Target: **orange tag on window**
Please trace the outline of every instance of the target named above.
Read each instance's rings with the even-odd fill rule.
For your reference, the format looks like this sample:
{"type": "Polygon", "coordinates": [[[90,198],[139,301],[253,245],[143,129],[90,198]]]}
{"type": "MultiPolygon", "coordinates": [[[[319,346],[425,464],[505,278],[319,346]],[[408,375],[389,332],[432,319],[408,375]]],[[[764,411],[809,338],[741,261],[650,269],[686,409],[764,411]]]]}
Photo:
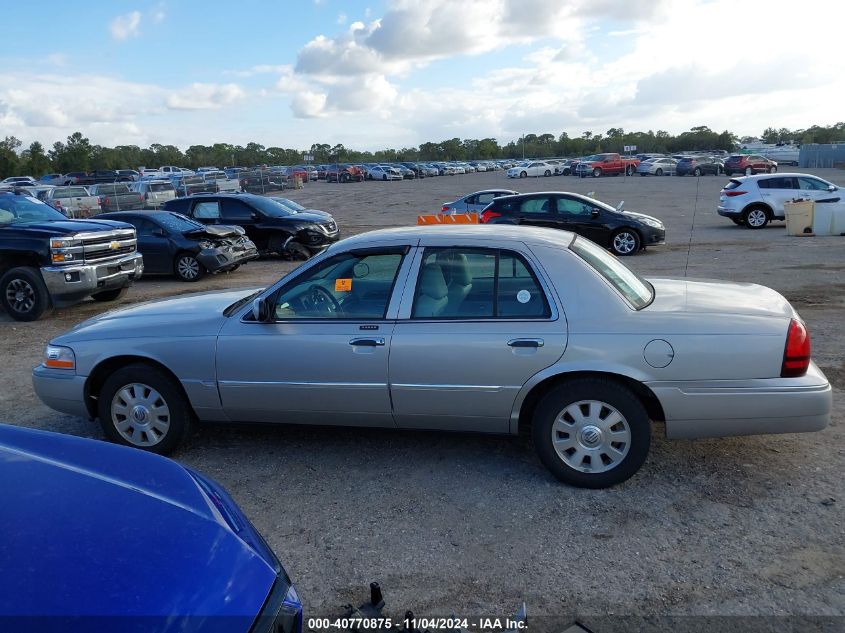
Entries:
{"type": "Polygon", "coordinates": [[[351,291],[352,287],[352,278],[340,278],[335,280],[335,292],[346,292],[351,291]]]}

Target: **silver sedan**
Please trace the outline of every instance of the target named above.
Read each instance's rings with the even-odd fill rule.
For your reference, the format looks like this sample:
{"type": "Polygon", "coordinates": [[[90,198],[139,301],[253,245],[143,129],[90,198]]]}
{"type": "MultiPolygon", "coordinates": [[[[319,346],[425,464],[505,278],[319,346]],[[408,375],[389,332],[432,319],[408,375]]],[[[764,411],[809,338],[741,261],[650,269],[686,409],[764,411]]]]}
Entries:
{"type": "Polygon", "coordinates": [[[807,325],[779,293],[758,285],[672,279],[643,279],[598,245],[563,230],[497,226],[391,228],[342,240],[266,289],[194,295],[139,305],[93,318],[49,342],[43,363],[33,370],[35,391],[46,404],[68,414],[99,419],[108,439],[159,453],[171,452],[184,441],[194,420],[345,425],[516,434],[527,427],[542,461],[559,480],[582,487],[605,487],[628,479],[640,468],[649,450],[652,420],[663,421],[669,438],[817,431],[828,425],[832,404],[830,383],[811,360],[807,325]]]}
{"type": "Polygon", "coordinates": [[[637,173],[641,176],[650,175],[662,176],[663,175],[674,175],[676,172],[677,159],[666,157],[664,158],[655,158],[644,161],[640,163],[637,169],[637,173]]]}

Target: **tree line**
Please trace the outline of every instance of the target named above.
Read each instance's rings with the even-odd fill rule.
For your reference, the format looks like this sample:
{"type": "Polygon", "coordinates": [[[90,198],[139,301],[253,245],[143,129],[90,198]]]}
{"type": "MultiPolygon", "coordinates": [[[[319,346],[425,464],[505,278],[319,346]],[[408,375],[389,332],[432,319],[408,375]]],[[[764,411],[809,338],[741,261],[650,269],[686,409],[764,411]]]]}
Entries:
{"type": "MultiPolygon", "coordinates": [[[[686,150],[734,150],[740,143],[749,142],[750,138],[740,138],[728,131],[716,132],[705,126],[697,126],[675,136],[665,131],[627,132],[621,128],[611,128],[603,134],[586,131],[579,137],[571,137],[565,132],[556,136],[550,133],[526,135],[502,145],[495,138],[473,139],[454,138],[438,142],[427,142],[416,147],[370,151],[358,151],[336,144],[314,143],[308,151],[249,143],[244,146],[225,143],[190,146],[184,151],[174,145],[152,144],[147,149],[134,145],[104,146],[93,144],[79,132],[72,133],[65,142],[57,141],[48,150],[37,140],[21,151],[21,140],[7,135],[0,143],[0,178],[16,175],[38,176],[54,172],[63,173],[104,169],[136,169],[140,166],[178,165],[183,167],[222,166],[289,165],[303,163],[305,153],[312,155],[314,163],[361,162],[435,161],[576,156],[605,152],[622,152],[624,147],[634,145],[638,152],[676,152],[686,150]]],[[[845,122],[829,126],[813,126],[806,129],[766,128],[760,137],[765,142],[828,143],[845,141],[845,122]]]]}

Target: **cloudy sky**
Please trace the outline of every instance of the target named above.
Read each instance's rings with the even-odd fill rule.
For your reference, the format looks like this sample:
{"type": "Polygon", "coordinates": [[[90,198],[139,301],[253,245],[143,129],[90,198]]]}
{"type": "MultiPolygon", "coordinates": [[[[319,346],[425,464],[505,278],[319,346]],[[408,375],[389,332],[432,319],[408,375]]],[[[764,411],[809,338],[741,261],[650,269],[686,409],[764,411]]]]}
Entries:
{"type": "Polygon", "coordinates": [[[411,146],[453,137],[515,139],[525,132],[580,135],[587,130],[602,134],[610,127],[678,133],[698,124],[754,136],[768,126],[795,128],[844,120],[845,60],[841,45],[845,3],[823,0],[747,2],[732,0],[371,0],[228,1],[162,0],[43,0],[15,8],[14,28],[5,29],[0,49],[0,134],[50,143],[78,130],[99,144],[210,144],[214,142],[305,148],[318,141],[360,149],[411,146]]]}

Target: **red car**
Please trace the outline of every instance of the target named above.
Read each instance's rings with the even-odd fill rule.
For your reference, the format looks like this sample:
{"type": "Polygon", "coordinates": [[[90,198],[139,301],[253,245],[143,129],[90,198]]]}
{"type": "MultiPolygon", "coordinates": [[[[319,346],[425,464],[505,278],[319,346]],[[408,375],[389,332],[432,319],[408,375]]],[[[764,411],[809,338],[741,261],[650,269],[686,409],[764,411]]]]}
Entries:
{"type": "Polygon", "coordinates": [[[365,175],[363,170],[357,166],[349,164],[335,164],[328,167],[326,174],[326,178],[327,182],[337,182],[346,183],[354,181],[363,183],[365,175]]]}
{"type": "Polygon", "coordinates": [[[777,163],[765,157],[758,155],[747,155],[739,154],[732,155],[724,162],[724,172],[728,177],[735,173],[742,173],[747,176],[759,173],[773,173],[777,172],[777,163]]]}

